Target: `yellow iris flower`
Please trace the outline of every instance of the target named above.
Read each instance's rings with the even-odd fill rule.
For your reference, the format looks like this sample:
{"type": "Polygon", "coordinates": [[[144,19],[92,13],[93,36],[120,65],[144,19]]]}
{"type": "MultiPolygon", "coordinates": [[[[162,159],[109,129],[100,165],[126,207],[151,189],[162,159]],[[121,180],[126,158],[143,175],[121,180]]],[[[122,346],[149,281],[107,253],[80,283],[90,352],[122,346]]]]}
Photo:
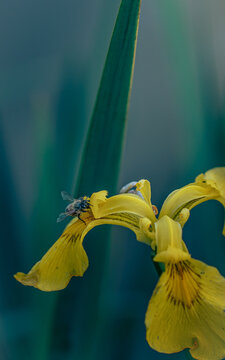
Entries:
{"type": "MultiPolygon", "coordinates": [[[[174,191],[167,197],[157,219],[156,209],[151,203],[150,183],[146,180],[142,180],[136,183],[132,191],[107,198],[107,191],[94,192],[89,199],[91,206],[85,212],[80,215],[81,220],[74,217],[61,236],[38,263],[34,265],[28,274],[18,273],[14,277],[25,285],[33,286],[44,291],[60,290],[66,287],[72,276],[82,276],[88,267],[88,258],[83,246],[83,239],[88,232],[96,226],[104,224],[112,224],[124,226],[134,231],[138,240],[151,246],[155,253],[154,262],[165,263],[165,270],[161,275],[148,306],[145,322],[147,331],[147,340],[150,346],[159,352],[172,353],[188,348],[194,358],[201,360],[210,360],[223,359],[225,355],[225,278],[221,276],[217,269],[197,260],[192,259],[182,238],[182,228],[188,219],[191,208],[207,200],[217,200],[225,206],[225,168],[215,168],[197,177],[195,182],[174,191]]],[[[225,226],[222,232],[225,236],[225,226]]]]}

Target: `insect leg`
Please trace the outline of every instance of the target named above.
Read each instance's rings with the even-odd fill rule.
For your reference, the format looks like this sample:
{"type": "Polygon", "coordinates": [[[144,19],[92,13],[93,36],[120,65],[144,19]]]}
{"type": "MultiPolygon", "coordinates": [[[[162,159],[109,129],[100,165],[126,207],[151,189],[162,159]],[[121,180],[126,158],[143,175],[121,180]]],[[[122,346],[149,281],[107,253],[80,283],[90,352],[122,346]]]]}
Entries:
{"type": "Polygon", "coordinates": [[[79,220],[81,220],[86,226],[86,222],[82,219],[80,218],[80,214],[77,215],[79,216],[77,216],[79,220]]]}
{"type": "Polygon", "coordinates": [[[86,212],[90,209],[87,208],[83,208],[85,209],[80,209],[81,212],[86,212]]]}

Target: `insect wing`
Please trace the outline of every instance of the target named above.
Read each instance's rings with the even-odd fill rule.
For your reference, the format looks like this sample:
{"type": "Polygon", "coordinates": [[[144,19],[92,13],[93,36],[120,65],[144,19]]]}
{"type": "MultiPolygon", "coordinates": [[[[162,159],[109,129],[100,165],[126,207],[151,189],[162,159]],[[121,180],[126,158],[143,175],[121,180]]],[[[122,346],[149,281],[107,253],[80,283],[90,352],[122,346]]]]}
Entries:
{"type": "Polygon", "coordinates": [[[60,222],[64,220],[68,215],[69,214],[64,213],[60,213],[60,214],[57,219],[57,222],[60,222]]]}
{"type": "Polygon", "coordinates": [[[121,195],[123,193],[128,193],[132,191],[136,191],[136,187],[137,181],[133,181],[129,183],[122,187],[120,191],[121,195]]]}
{"type": "Polygon", "coordinates": [[[68,201],[73,202],[74,200],[75,199],[71,196],[73,195],[71,195],[65,191],[62,191],[61,193],[62,199],[68,201]]]}
{"type": "Polygon", "coordinates": [[[136,181],[132,181],[134,182],[131,182],[122,187],[120,191],[120,194],[127,193],[135,194],[142,198],[143,200],[144,198],[140,191],[137,190],[136,187],[137,182],[136,181]]]}

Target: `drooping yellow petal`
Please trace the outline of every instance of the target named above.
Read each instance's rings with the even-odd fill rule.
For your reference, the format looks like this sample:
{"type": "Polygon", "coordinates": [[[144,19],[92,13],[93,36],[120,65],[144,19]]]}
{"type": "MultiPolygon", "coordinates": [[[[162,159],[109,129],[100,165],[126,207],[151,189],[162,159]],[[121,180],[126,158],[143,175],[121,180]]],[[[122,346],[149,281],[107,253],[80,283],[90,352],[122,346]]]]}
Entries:
{"type": "Polygon", "coordinates": [[[88,267],[88,258],[82,243],[85,236],[93,227],[105,224],[110,224],[124,226],[132,230],[141,241],[148,243],[149,239],[145,238],[139,229],[138,224],[139,218],[136,218],[131,215],[126,218],[126,214],[121,214],[121,218],[114,215],[110,217],[96,220],[92,217],[85,214],[82,218],[86,223],[85,225],[81,220],[75,219],[69,224],[64,232],[56,242],[47,252],[40,261],[35,264],[30,271],[26,274],[19,272],[13,276],[24,285],[33,286],[43,291],[51,291],[60,290],[66,287],[73,276],[82,276],[88,267]]]}
{"type": "Polygon", "coordinates": [[[84,214],[86,224],[77,219],[69,226],[66,229],[61,236],[42,258],[39,262],[34,265],[28,274],[18,273],[14,275],[16,279],[25,285],[33,286],[44,291],[50,291],[59,290],[65,288],[69,282],[72,276],[82,276],[88,266],[88,258],[82,244],[82,240],[92,224],[93,217],[84,214]]]}
{"type": "Polygon", "coordinates": [[[200,174],[196,179],[196,183],[200,183],[205,182],[210,185],[214,188],[219,192],[220,196],[218,200],[222,202],[224,205],[225,201],[225,167],[217,167],[219,168],[215,168],[208,171],[204,174],[200,174]]]}
{"type": "Polygon", "coordinates": [[[138,240],[144,242],[149,245],[152,240],[141,229],[139,223],[142,216],[154,216],[151,207],[142,199],[136,195],[127,194],[115,196],[106,200],[107,191],[101,191],[93,194],[90,198],[90,208],[85,212],[79,215],[82,220],[75,218],[70,222],[61,236],[42,258],[39,262],[34,265],[28,274],[18,273],[15,276],[16,279],[25,285],[33,286],[44,291],[50,291],[59,290],[65,288],[69,282],[72,276],[82,276],[88,266],[88,258],[82,244],[85,236],[93,227],[105,224],[110,224],[123,226],[129,228],[135,233],[138,240]]]}
{"type": "MultiPolygon", "coordinates": [[[[208,171],[204,174],[200,174],[196,179],[196,183],[203,184],[205,183],[209,185],[217,191],[218,191],[219,195],[219,196],[214,198],[217,200],[225,207],[225,167],[217,167],[219,168],[215,168],[208,171]]],[[[225,224],[224,222],[223,234],[225,237],[225,224]]]]}
{"type": "Polygon", "coordinates": [[[146,337],[150,346],[159,352],[170,353],[178,352],[186,348],[190,348],[191,356],[200,360],[217,360],[225,358],[225,280],[216,269],[194,259],[191,259],[173,264],[166,264],[166,270],[161,276],[150,301],[147,311],[145,320],[147,331],[146,337]]]}
{"type": "Polygon", "coordinates": [[[186,208],[190,210],[195,206],[205,201],[212,199],[219,196],[218,190],[212,188],[210,185],[204,184],[197,184],[193,183],[185,186],[179,189],[172,192],[166,199],[163,204],[159,217],[160,218],[165,215],[167,215],[176,220],[180,213],[183,208],[186,208]]]}
{"type": "Polygon", "coordinates": [[[159,217],[160,218],[167,215],[177,221],[184,225],[185,221],[184,217],[180,218],[181,211],[185,208],[190,210],[197,205],[208,200],[212,200],[214,199],[220,201],[225,207],[225,191],[224,187],[225,179],[225,168],[218,168],[207,171],[204,176],[203,173],[197,177],[195,182],[181,188],[172,192],[166,199],[163,204],[159,217]]]}
{"type": "Polygon", "coordinates": [[[150,301],[146,315],[147,340],[150,346],[159,352],[170,353],[181,351],[185,348],[189,348],[193,357],[200,360],[211,360],[222,359],[225,355],[225,280],[216,269],[191,258],[186,246],[182,239],[182,232],[181,225],[167,216],[163,216],[156,224],[155,231],[157,254],[153,260],[165,263],[165,271],[161,276],[150,301]]]}

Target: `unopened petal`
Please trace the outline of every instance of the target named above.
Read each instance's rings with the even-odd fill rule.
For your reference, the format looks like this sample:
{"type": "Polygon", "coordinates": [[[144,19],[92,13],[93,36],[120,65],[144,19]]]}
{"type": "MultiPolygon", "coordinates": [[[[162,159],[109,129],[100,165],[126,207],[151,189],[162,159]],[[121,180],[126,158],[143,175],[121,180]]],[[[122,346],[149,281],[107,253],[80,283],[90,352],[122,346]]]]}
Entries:
{"type": "Polygon", "coordinates": [[[44,291],[50,291],[59,290],[65,288],[69,282],[72,276],[82,276],[88,266],[88,258],[82,244],[82,237],[84,236],[84,232],[87,226],[88,225],[77,219],[71,226],[67,227],[63,234],[61,236],[42,258],[39,262],[34,265],[28,274],[20,273],[15,274],[15,278],[23,284],[36,287],[37,288],[44,291]]]}

